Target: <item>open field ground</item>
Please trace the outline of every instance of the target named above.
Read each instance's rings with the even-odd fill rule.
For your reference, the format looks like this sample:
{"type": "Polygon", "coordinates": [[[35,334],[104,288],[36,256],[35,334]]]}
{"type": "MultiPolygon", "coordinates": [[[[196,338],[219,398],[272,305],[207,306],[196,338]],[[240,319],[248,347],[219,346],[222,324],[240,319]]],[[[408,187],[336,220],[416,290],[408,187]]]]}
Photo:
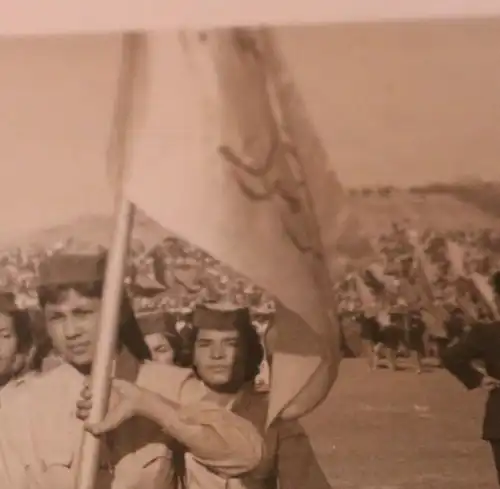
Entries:
{"type": "Polygon", "coordinates": [[[496,483],[488,445],[480,439],[482,417],[485,397],[481,392],[468,392],[446,372],[437,368],[417,376],[411,369],[394,372],[383,369],[373,372],[368,371],[365,361],[361,359],[348,359],[343,361],[339,379],[326,402],[304,421],[321,464],[335,489],[494,489],[496,483]]]}

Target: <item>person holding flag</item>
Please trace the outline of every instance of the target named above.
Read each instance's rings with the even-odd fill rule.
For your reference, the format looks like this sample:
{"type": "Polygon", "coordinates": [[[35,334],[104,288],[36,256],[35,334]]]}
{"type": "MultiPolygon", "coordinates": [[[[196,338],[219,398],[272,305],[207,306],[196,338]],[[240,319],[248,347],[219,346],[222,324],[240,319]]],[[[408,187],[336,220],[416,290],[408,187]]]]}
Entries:
{"type": "MultiPolygon", "coordinates": [[[[77,416],[77,404],[91,369],[96,343],[101,306],[106,252],[82,246],[50,257],[40,264],[38,294],[48,332],[55,348],[63,359],[63,364],[11,393],[0,410],[0,487],[15,489],[73,489],[80,454],[79,449],[84,426],[77,416]]],[[[177,438],[194,457],[200,453],[206,457],[208,452],[220,445],[219,454],[231,453],[234,470],[249,471],[260,461],[262,439],[251,423],[225,410],[201,406],[187,416],[179,407],[170,407],[169,414],[171,424],[165,434],[158,426],[139,413],[101,440],[100,466],[95,489],[163,489],[173,483],[172,455],[169,437],[177,438]]],[[[150,357],[150,353],[139,328],[128,297],[123,295],[120,315],[119,340],[114,363],[114,377],[126,385],[145,393],[163,403],[160,397],[146,389],[155,388],[158,378],[140,375],[150,357]],[[135,387],[136,382],[143,387],[135,387]]],[[[216,457],[211,458],[211,467],[220,466],[221,473],[227,470],[227,461],[216,457]]],[[[167,376],[161,376],[161,382],[175,382],[167,376]]]]}

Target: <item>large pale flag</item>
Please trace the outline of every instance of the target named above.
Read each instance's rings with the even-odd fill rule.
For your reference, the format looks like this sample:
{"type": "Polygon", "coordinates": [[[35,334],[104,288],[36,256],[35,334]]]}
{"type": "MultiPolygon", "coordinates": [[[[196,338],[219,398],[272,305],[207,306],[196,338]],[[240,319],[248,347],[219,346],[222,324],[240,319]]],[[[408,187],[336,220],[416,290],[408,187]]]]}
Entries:
{"type": "Polygon", "coordinates": [[[294,418],[309,412],[325,398],[336,377],[340,359],[339,332],[330,310],[331,285],[323,251],[332,247],[328,240],[336,235],[330,229],[335,223],[341,190],[313,129],[309,124],[300,100],[266,31],[227,30],[223,31],[155,34],[148,36],[144,57],[146,70],[136,101],[138,111],[132,140],[130,178],[127,189],[130,199],[165,227],[210,253],[276,296],[279,302],[276,326],[279,338],[273,363],[269,421],[280,415],[285,418],[294,418]]]}

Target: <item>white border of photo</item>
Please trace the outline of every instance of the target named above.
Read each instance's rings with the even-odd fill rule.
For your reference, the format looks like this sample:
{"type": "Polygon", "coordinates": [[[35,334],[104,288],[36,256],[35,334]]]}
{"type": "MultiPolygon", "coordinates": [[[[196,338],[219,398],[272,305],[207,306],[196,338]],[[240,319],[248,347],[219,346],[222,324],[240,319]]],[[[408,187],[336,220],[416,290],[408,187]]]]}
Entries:
{"type": "Polygon", "coordinates": [[[179,28],[184,29],[200,29],[212,27],[333,23],[426,20],[433,19],[464,19],[496,17],[500,16],[500,0],[336,0],[254,0],[245,2],[232,0],[29,0],[0,0],[0,37],[15,36],[98,33],[133,31],[150,31],[179,28]]]}

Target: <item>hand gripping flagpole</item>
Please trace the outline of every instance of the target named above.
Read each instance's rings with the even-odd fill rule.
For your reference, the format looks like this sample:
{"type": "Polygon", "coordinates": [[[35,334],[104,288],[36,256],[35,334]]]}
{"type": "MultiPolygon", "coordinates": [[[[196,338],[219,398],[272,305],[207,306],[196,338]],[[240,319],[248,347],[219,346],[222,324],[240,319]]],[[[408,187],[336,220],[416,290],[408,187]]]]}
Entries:
{"type": "MultiPolygon", "coordinates": [[[[93,404],[88,421],[92,423],[101,421],[106,413],[115,353],[116,349],[127,257],[133,221],[134,205],[126,199],[123,188],[127,161],[127,136],[133,111],[133,100],[140,39],[140,34],[125,34],[123,40],[122,67],[119,79],[118,93],[112,131],[112,138],[108,159],[109,168],[113,178],[113,184],[116,192],[114,233],[108,257],[104,285],[100,327],[92,369],[91,382],[93,404]]],[[[75,489],[95,489],[99,466],[100,440],[88,432],[84,431],[75,475],[75,489]]]]}

